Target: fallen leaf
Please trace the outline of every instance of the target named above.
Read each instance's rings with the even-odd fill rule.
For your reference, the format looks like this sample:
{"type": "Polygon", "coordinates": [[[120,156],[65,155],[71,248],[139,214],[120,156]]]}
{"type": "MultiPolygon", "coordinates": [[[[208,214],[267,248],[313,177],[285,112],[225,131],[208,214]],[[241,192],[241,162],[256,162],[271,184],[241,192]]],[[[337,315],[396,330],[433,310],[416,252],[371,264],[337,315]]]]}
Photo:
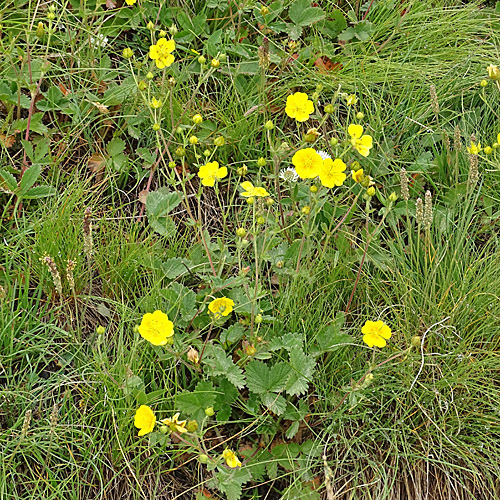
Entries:
{"type": "Polygon", "coordinates": [[[105,159],[101,155],[97,153],[93,153],[88,160],[88,164],[87,165],[90,171],[96,174],[96,178],[99,183],[103,179],[105,167],[105,159]]]}
{"type": "Polygon", "coordinates": [[[138,200],[143,204],[145,205],[146,204],[146,200],[149,193],[149,191],[147,190],[143,190],[139,193],[138,198],[138,200]]]}
{"type": "Polygon", "coordinates": [[[1,143],[7,148],[9,148],[14,144],[15,140],[15,136],[13,135],[8,135],[0,134],[0,143],[1,143]]]}
{"type": "Polygon", "coordinates": [[[314,64],[318,69],[321,73],[326,73],[332,71],[337,71],[341,69],[342,69],[342,64],[337,62],[332,62],[328,57],[324,56],[322,56],[317,59],[314,64]]]}
{"type": "Polygon", "coordinates": [[[99,102],[90,101],[92,105],[93,105],[102,113],[108,113],[109,111],[109,106],[105,105],[104,105],[99,102]]]}
{"type": "Polygon", "coordinates": [[[112,9],[116,8],[116,5],[114,1],[112,0],[106,0],[106,8],[108,9],[112,9]]]}

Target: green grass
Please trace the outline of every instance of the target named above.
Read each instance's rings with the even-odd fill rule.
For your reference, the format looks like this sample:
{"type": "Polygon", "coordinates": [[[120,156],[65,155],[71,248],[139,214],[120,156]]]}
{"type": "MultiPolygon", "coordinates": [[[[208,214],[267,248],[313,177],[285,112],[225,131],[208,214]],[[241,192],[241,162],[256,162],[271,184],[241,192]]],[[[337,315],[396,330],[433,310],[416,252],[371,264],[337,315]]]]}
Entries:
{"type": "MultiPolygon", "coordinates": [[[[500,416],[498,386],[500,334],[499,150],[479,156],[479,183],[471,185],[469,157],[465,149],[474,134],[484,147],[495,143],[500,129],[497,82],[480,87],[488,65],[499,61],[498,13],[489,5],[445,1],[373,2],[365,19],[372,23],[368,40],[340,43],[317,22],[306,26],[292,49],[287,34],[271,23],[268,33],[255,3],[208,8],[205,1],[149,2],[109,9],[90,0],[54,4],[57,29],[49,36],[48,5],[16,0],[0,8],[0,169],[20,179],[26,146],[23,142],[30,101],[41,81],[33,112],[44,117],[29,130],[29,143],[49,146],[40,159],[41,175],[34,186],[53,186],[57,195],[23,200],[0,183],[0,497],[5,499],[108,498],[201,498],[258,499],[499,499],[500,416]],[[320,112],[338,91],[359,96],[355,111],[339,96],[314,148],[342,155],[349,168],[354,159],[375,179],[376,195],[367,203],[363,189],[348,178],[342,187],[312,197],[306,180],[290,186],[280,179],[281,200],[276,190],[275,167],[288,168],[306,130],[321,123],[317,116],[300,126],[284,114],[286,97],[296,91],[319,94],[320,112]],[[160,420],[180,411],[182,419],[198,421],[199,430],[187,434],[190,445],[156,432],[139,438],[133,416],[141,403],[151,406],[160,420]],[[176,63],[162,73],[146,58],[152,36],[145,23],[157,19],[156,31],[176,23],[176,63]],[[174,346],[153,347],[134,330],[146,312],[166,311],[175,325],[174,346]],[[282,365],[306,385],[295,393],[274,380],[275,389],[257,390],[249,365],[258,372],[282,365]],[[344,148],[347,124],[360,121],[375,142],[367,159],[344,148]],[[384,349],[373,350],[363,343],[361,329],[366,320],[380,319],[391,327],[393,335],[384,349]],[[149,200],[145,211],[141,201],[146,189],[178,192],[183,200],[164,219],[149,200]],[[199,196],[198,166],[215,160],[228,168],[229,176],[199,196]],[[247,205],[235,187],[243,179],[266,188],[275,203],[247,205]],[[205,307],[212,296],[233,298],[236,309],[222,322],[212,323],[205,307]],[[428,190],[432,193],[433,219],[429,231],[415,222],[415,202],[428,190]],[[257,62],[264,33],[270,40],[271,64],[263,76],[257,62]],[[240,470],[215,463],[227,445],[244,463],[240,470]],[[84,241],[84,210],[91,207],[93,253],[87,256],[84,241]],[[210,59],[226,53],[219,69],[201,69],[192,48],[210,59]],[[58,295],[50,270],[40,259],[51,255],[62,277],[62,296],[58,295]],[[402,200],[399,172],[403,166],[411,177],[410,201],[402,200]],[[313,63],[321,56],[343,66],[324,74],[313,63]],[[186,355],[190,345],[202,353],[201,367],[194,367],[186,355]],[[234,362],[247,378],[237,389],[230,374],[234,362]],[[435,85],[440,108],[437,116],[431,107],[430,84],[435,85]],[[67,259],[76,261],[73,289],[66,276],[67,259]],[[164,103],[156,117],[147,102],[155,95],[164,103]],[[109,38],[103,47],[89,42],[98,30],[109,38]],[[187,31],[185,24],[206,13],[207,20],[187,31]],[[192,129],[191,116],[202,113],[204,124],[192,129]],[[130,63],[121,56],[126,46],[136,53],[130,63]],[[248,241],[235,237],[237,227],[246,227],[248,241]],[[331,237],[325,234],[345,216],[345,221],[331,237]],[[133,80],[146,81],[145,99],[133,80]],[[46,25],[43,38],[34,34],[40,21],[46,25]],[[216,416],[203,418],[207,406],[215,406],[216,416]],[[454,145],[455,127],[460,129],[460,151],[454,145]],[[200,461],[201,447],[210,457],[208,465],[200,461]],[[245,164],[249,173],[242,179],[236,170],[245,164]],[[215,148],[214,139],[222,135],[226,145],[215,148]],[[186,149],[184,172],[178,147],[186,149]],[[304,205],[311,205],[311,217],[300,213],[304,205]],[[193,133],[200,141],[195,147],[187,142],[193,133]],[[288,226],[282,230],[280,202],[288,226]],[[158,134],[151,128],[155,120],[162,124],[158,134]],[[341,139],[336,147],[327,142],[332,136],[341,139]],[[267,120],[273,120],[274,130],[263,129],[267,120]],[[387,201],[393,191],[399,195],[395,203],[387,201]]],[[[350,27],[362,19],[369,4],[338,2],[350,27]]],[[[337,16],[331,3],[322,6],[328,19],[337,16]]],[[[286,9],[275,22],[293,23],[286,9]]]]}

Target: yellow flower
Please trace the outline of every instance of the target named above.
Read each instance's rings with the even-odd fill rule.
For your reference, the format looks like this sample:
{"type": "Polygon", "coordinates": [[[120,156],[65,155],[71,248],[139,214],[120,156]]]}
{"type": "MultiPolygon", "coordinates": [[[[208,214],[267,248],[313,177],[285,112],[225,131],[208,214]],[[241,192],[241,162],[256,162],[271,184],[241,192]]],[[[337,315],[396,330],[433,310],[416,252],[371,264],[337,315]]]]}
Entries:
{"type": "Polygon", "coordinates": [[[359,169],[356,171],[351,170],[351,174],[353,179],[356,183],[360,183],[363,179],[364,178],[363,169],[359,169]]]}
{"type": "Polygon", "coordinates": [[[323,158],[312,148],[305,148],[296,152],[292,158],[292,162],[299,177],[303,179],[314,178],[318,176],[320,171],[323,166],[323,158]]]}
{"type": "Polygon", "coordinates": [[[313,102],[309,100],[307,94],[300,92],[296,92],[296,93],[287,97],[285,112],[291,118],[295,118],[298,122],[303,122],[309,119],[309,115],[314,112],[314,106],[313,102]]]}
{"type": "MultiPolygon", "coordinates": [[[[467,147],[467,149],[470,154],[476,155],[482,150],[480,142],[477,143],[477,146],[472,140],[471,142],[471,146],[469,147],[467,147]]],[[[500,134],[499,135],[500,137],[500,134]]]]}
{"type": "Polygon", "coordinates": [[[157,45],[151,45],[149,52],[149,57],[155,61],[157,68],[162,69],[165,67],[169,67],[174,61],[175,57],[171,54],[175,48],[175,40],[167,40],[166,38],[162,38],[158,40],[157,45]]]}
{"type": "Polygon", "coordinates": [[[125,0],[125,3],[130,6],[134,5],[135,4],[137,0],[125,0]]]}
{"type": "Polygon", "coordinates": [[[153,97],[151,102],[151,106],[153,109],[157,109],[161,107],[162,105],[162,101],[153,97]]]}
{"type": "Polygon", "coordinates": [[[161,420],[162,421],[160,422],[169,427],[172,432],[185,433],[189,431],[185,428],[186,426],[186,420],[180,421],[178,419],[180,415],[180,413],[176,413],[172,418],[168,418],[161,420]]]}
{"type": "Polygon", "coordinates": [[[363,126],[355,124],[351,124],[348,128],[348,132],[351,137],[351,143],[354,149],[358,151],[362,156],[367,157],[369,154],[369,152],[373,145],[372,137],[369,135],[363,135],[363,126]]]}
{"type": "Polygon", "coordinates": [[[210,162],[200,167],[198,174],[198,177],[203,180],[201,182],[203,186],[214,187],[215,181],[226,177],[228,172],[226,167],[219,167],[219,163],[216,161],[210,162]]]}
{"type": "Polygon", "coordinates": [[[370,347],[376,346],[382,348],[386,346],[386,339],[390,339],[392,334],[390,327],[380,320],[375,322],[368,320],[362,328],[363,337],[363,341],[370,347]]]}
{"type": "Polygon", "coordinates": [[[491,65],[487,67],[487,70],[489,78],[493,80],[500,80],[500,69],[495,65],[491,65]]]}
{"type": "Polygon", "coordinates": [[[223,453],[223,457],[226,461],[227,465],[231,468],[241,467],[241,462],[233,451],[227,448],[226,448],[223,453]]]}
{"type": "Polygon", "coordinates": [[[137,436],[142,436],[149,433],[153,431],[156,422],[156,418],[154,413],[149,406],[141,405],[136,411],[134,421],[134,425],[140,430],[137,436]]]}
{"type": "Polygon", "coordinates": [[[260,187],[255,187],[250,181],[246,181],[241,183],[241,186],[245,191],[241,193],[242,196],[247,198],[254,197],[264,197],[269,196],[269,194],[264,188],[260,187]]]}
{"type": "Polygon", "coordinates": [[[346,96],[346,106],[355,105],[358,101],[357,97],[353,94],[346,96]]]}
{"type": "Polygon", "coordinates": [[[160,310],[157,310],[152,313],[146,313],[143,317],[141,323],[138,328],[139,333],[144,339],[157,346],[164,345],[168,343],[167,339],[174,335],[173,323],[168,320],[168,316],[160,310]]]}
{"type": "Polygon", "coordinates": [[[210,303],[208,307],[209,311],[213,314],[215,319],[218,319],[222,316],[228,316],[232,312],[234,305],[234,301],[225,297],[215,299],[210,303]]]}
{"type": "Polygon", "coordinates": [[[327,158],[323,161],[323,165],[319,172],[319,178],[323,186],[328,188],[332,188],[335,186],[341,186],[346,178],[346,174],[342,172],[346,171],[346,165],[341,159],[337,159],[333,160],[331,158],[327,158]]]}

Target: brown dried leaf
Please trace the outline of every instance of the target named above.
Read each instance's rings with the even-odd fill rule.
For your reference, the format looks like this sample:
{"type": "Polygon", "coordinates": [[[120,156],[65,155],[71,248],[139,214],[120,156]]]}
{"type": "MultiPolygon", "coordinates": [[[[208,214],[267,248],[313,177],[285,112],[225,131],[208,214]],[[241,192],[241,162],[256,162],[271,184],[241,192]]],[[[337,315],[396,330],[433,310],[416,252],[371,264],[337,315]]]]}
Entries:
{"type": "Polygon", "coordinates": [[[145,205],[146,204],[146,200],[149,193],[149,191],[147,190],[143,190],[139,193],[138,198],[138,200],[143,204],[145,205]]]}
{"type": "Polygon", "coordinates": [[[106,0],[106,8],[108,9],[112,9],[116,8],[116,5],[114,1],[112,0],[106,0]]]}
{"type": "Polygon", "coordinates": [[[14,143],[15,141],[15,137],[14,135],[10,135],[8,136],[4,134],[0,134],[0,143],[2,143],[6,148],[10,148],[14,143]]]}
{"type": "Polygon", "coordinates": [[[93,153],[88,160],[88,167],[90,171],[96,174],[97,181],[101,181],[103,179],[105,167],[105,159],[101,155],[97,153],[93,153]]]}

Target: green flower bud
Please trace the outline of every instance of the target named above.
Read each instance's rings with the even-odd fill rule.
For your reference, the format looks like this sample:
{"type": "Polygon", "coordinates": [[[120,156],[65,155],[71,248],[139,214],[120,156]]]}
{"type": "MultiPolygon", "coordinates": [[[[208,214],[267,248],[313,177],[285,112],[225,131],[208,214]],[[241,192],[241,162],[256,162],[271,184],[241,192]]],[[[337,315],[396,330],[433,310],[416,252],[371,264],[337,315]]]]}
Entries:
{"type": "Polygon", "coordinates": [[[266,223],[266,219],[262,216],[259,216],[256,220],[257,224],[262,225],[266,223]]]}
{"type": "Polygon", "coordinates": [[[329,142],[331,143],[329,144],[333,147],[337,146],[339,141],[336,137],[332,137],[329,142]]]}
{"type": "Polygon", "coordinates": [[[312,207],[305,205],[307,206],[302,207],[301,212],[301,213],[305,215],[309,215],[311,208],[312,207]]]}
{"type": "Polygon", "coordinates": [[[486,87],[488,85],[488,81],[483,79],[482,81],[481,79],[480,86],[482,87],[486,87]]]}
{"type": "Polygon", "coordinates": [[[257,351],[255,347],[253,345],[249,345],[245,347],[245,353],[249,356],[253,356],[255,355],[257,351]]]}
{"type": "Polygon", "coordinates": [[[102,335],[104,334],[106,329],[105,328],[104,326],[99,325],[98,327],[97,325],[96,332],[97,334],[102,335]]]}
{"type": "Polygon", "coordinates": [[[202,464],[207,464],[209,459],[209,457],[205,454],[200,454],[198,457],[198,461],[202,464]]]}
{"type": "Polygon", "coordinates": [[[155,131],[159,131],[160,129],[160,124],[158,123],[154,123],[152,127],[153,130],[155,131]]]}
{"type": "Polygon", "coordinates": [[[317,193],[318,189],[319,188],[315,185],[311,185],[310,188],[310,192],[313,193],[317,193]]]}
{"type": "Polygon", "coordinates": [[[183,131],[182,127],[177,127],[175,131],[176,134],[179,135],[183,133],[183,131]]]}
{"type": "Polygon", "coordinates": [[[487,156],[488,155],[492,154],[493,150],[493,148],[489,146],[487,146],[484,148],[484,152],[487,156]]]}
{"type": "Polygon", "coordinates": [[[176,25],[174,24],[172,24],[169,28],[169,33],[173,36],[174,36],[178,33],[178,29],[176,25]]]}
{"type": "Polygon", "coordinates": [[[362,120],[364,117],[364,113],[360,111],[360,113],[359,111],[356,115],[356,117],[358,120],[362,120]]]}
{"type": "Polygon", "coordinates": [[[176,167],[176,165],[175,161],[170,161],[168,165],[170,169],[171,168],[172,169],[176,167]]]}
{"type": "Polygon", "coordinates": [[[146,77],[148,80],[152,80],[154,77],[153,73],[152,72],[148,72],[146,75],[146,77]]]}
{"type": "Polygon", "coordinates": [[[270,120],[268,121],[264,124],[264,128],[267,130],[272,130],[274,127],[274,123],[270,120]]]}
{"type": "Polygon", "coordinates": [[[196,432],[196,431],[198,428],[198,424],[196,420],[189,420],[186,426],[187,431],[190,432],[196,432]]]}
{"type": "Polygon", "coordinates": [[[360,166],[359,162],[355,161],[351,164],[351,170],[355,171],[355,172],[359,170],[360,168],[361,170],[361,164],[360,166]]]}
{"type": "Polygon", "coordinates": [[[411,340],[411,346],[414,347],[418,348],[421,346],[421,342],[422,338],[421,336],[413,336],[411,340]]]}
{"type": "Polygon", "coordinates": [[[45,28],[43,22],[39,22],[37,28],[36,32],[36,36],[41,39],[45,34],[45,28]]]}
{"type": "Polygon", "coordinates": [[[195,136],[191,136],[189,139],[189,143],[193,145],[199,144],[198,143],[198,138],[195,136]]]}
{"type": "Polygon", "coordinates": [[[139,90],[143,91],[147,89],[147,83],[144,81],[142,80],[138,82],[138,86],[139,90]]]}
{"type": "Polygon", "coordinates": [[[123,53],[122,54],[125,59],[129,59],[133,57],[134,54],[132,49],[128,48],[124,48],[126,49],[123,49],[123,53]]]}
{"type": "Polygon", "coordinates": [[[269,8],[266,6],[262,6],[260,10],[261,15],[264,16],[268,14],[269,12],[269,8]]]}
{"type": "Polygon", "coordinates": [[[253,205],[255,201],[254,197],[249,197],[248,199],[247,197],[247,201],[246,199],[248,205],[253,205]]]}
{"type": "Polygon", "coordinates": [[[168,426],[163,425],[159,427],[159,432],[163,434],[167,434],[170,430],[168,426]]]}
{"type": "Polygon", "coordinates": [[[47,19],[51,21],[55,19],[55,15],[54,12],[48,12],[47,17],[47,19]]]}
{"type": "Polygon", "coordinates": [[[257,166],[260,167],[264,167],[266,164],[266,159],[262,157],[260,157],[257,161],[257,166]]]}
{"type": "Polygon", "coordinates": [[[390,203],[391,202],[394,203],[397,199],[398,198],[396,193],[394,192],[393,192],[389,195],[388,199],[390,203]]]}
{"type": "Polygon", "coordinates": [[[160,30],[159,35],[158,33],[159,38],[165,38],[167,34],[166,31],[162,30],[160,30]]]}
{"type": "Polygon", "coordinates": [[[266,205],[270,207],[271,206],[274,204],[274,200],[272,198],[268,197],[267,197],[265,201],[266,205]]]}
{"type": "Polygon", "coordinates": [[[371,197],[373,197],[374,196],[376,191],[375,192],[375,187],[372,186],[367,189],[366,194],[371,197]]]}
{"type": "Polygon", "coordinates": [[[245,165],[243,165],[237,169],[237,173],[238,175],[243,177],[244,176],[248,173],[248,169],[247,165],[243,164],[245,165]]]}
{"type": "Polygon", "coordinates": [[[224,146],[225,142],[225,140],[223,136],[220,136],[214,139],[214,144],[215,146],[220,147],[224,146]]]}
{"type": "Polygon", "coordinates": [[[276,262],[276,266],[278,269],[282,269],[284,266],[284,261],[281,260],[276,262]]]}
{"type": "Polygon", "coordinates": [[[175,152],[176,156],[181,157],[185,156],[185,151],[184,147],[180,146],[175,150],[175,152]]]}
{"type": "Polygon", "coordinates": [[[49,12],[50,12],[54,13],[56,10],[56,6],[53,4],[52,3],[49,7],[49,12]]]}
{"type": "Polygon", "coordinates": [[[218,68],[220,65],[220,61],[217,59],[212,59],[211,64],[212,67],[214,68],[218,68]]]}
{"type": "Polygon", "coordinates": [[[236,230],[236,234],[239,238],[243,238],[245,237],[247,233],[245,229],[243,228],[239,228],[236,230]]]}
{"type": "Polygon", "coordinates": [[[202,123],[203,121],[203,119],[201,115],[199,114],[197,114],[192,117],[192,119],[193,123],[197,125],[202,123]]]}
{"type": "Polygon", "coordinates": [[[198,59],[199,64],[204,65],[206,62],[206,58],[203,56],[199,56],[198,59]]]}
{"type": "Polygon", "coordinates": [[[209,407],[205,409],[205,415],[208,417],[212,417],[215,413],[214,409],[213,407],[209,407]]]}
{"type": "Polygon", "coordinates": [[[262,314],[257,314],[254,319],[255,324],[259,324],[262,323],[263,319],[262,314]]]}
{"type": "Polygon", "coordinates": [[[499,148],[500,146],[500,144],[498,142],[494,142],[496,143],[493,143],[492,148],[495,150],[499,148]]]}
{"type": "Polygon", "coordinates": [[[219,57],[219,61],[222,62],[226,62],[227,58],[227,55],[225,54],[220,54],[219,57]]]}
{"type": "Polygon", "coordinates": [[[148,30],[153,31],[155,28],[155,26],[153,22],[151,21],[149,21],[146,26],[148,30]]]}
{"type": "Polygon", "coordinates": [[[332,114],[334,112],[334,108],[333,104],[329,104],[324,107],[324,112],[328,114],[332,114]]]}
{"type": "Polygon", "coordinates": [[[211,151],[207,149],[203,151],[203,153],[205,157],[209,157],[211,155],[211,151]]]}

